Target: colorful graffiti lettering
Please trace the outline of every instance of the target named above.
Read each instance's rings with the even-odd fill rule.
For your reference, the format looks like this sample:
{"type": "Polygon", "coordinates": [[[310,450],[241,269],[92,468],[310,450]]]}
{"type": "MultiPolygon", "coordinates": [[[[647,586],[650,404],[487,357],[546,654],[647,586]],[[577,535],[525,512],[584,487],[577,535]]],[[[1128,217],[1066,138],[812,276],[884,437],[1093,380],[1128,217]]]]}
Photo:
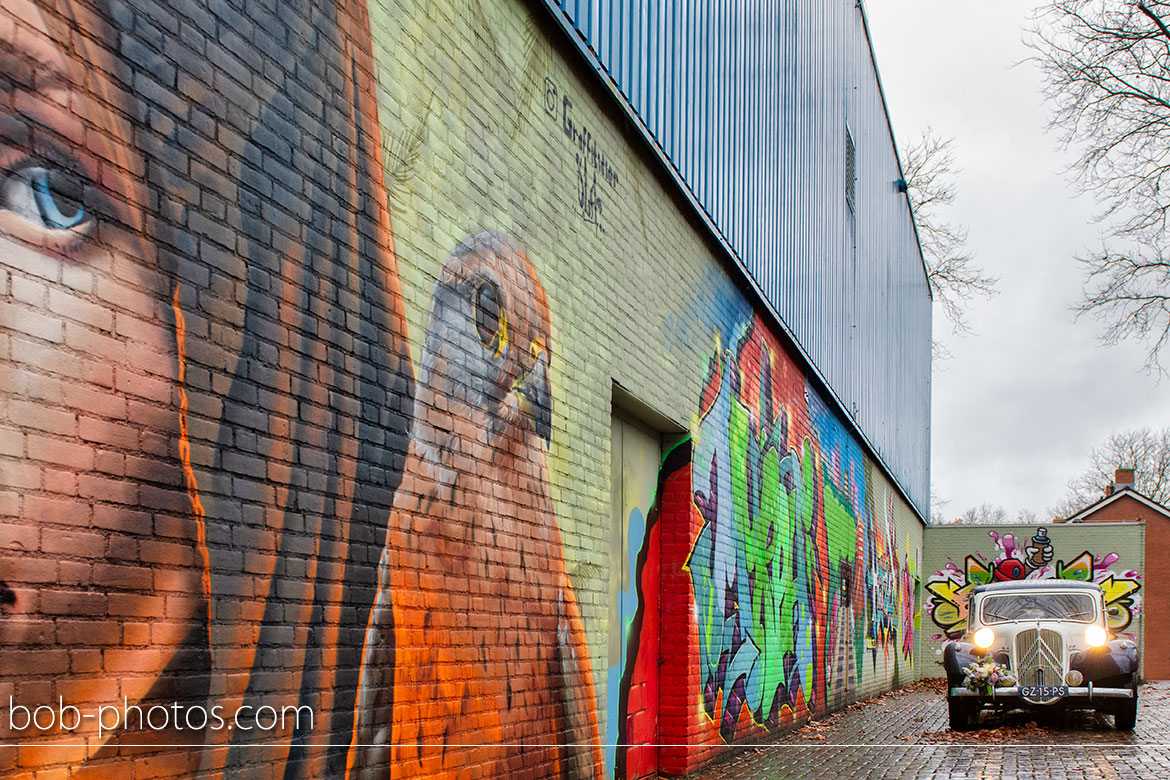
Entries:
{"type": "Polygon", "coordinates": [[[875,488],[861,449],[758,317],[743,326],[727,351],[718,347],[709,362],[694,433],[692,479],[693,501],[704,521],[686,565],[692,580],[699,639],[703,706],[708,716],[718,721],[721,738],[734,740],[744,708],[753,722],[767,729],[845,701],[862,680],[864,651],[870,650],[871,669],[899,662],[888,655],[902,634],[901,656],[908,661],[912,657],[915,565],[908,554],[900,561],[895,540],[892,497],[875,488]]]}
{"type": "Polygon", "coordinates": [[[997,552],[990,561],[977,553],[965,556],[962,568],[950,562],[944,570],[935,571],[925,585],[931,597],[928,609],[933,620],[943,633],[935,638],[956,638],[965,634],[967,623],[966,603],[970,590],[978,585],[993,582],[1018,580],[1061,579],[1096,583],[1104,589],[1106,603],[1110,610],[1108,625],[1114,631],[1120,632],[1128,628],[1139,608],[1137,592],[1141,588],[1137,571],[1114,572],[1111,567],[1120,559],[1118,553],[1109,553],[1098,557],[1086,550],[1068,560],[1054,560],[1054,547],[1047,528],[1040,527],[1021,550],[1015,534],[988,531],[997,552]]]}

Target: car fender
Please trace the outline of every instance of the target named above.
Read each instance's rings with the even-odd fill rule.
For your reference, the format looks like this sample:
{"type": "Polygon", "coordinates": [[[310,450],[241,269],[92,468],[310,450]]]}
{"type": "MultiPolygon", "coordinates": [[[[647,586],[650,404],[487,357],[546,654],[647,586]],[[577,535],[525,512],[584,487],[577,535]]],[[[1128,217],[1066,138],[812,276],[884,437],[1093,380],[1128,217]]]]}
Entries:
{"type": "Polygon", "coordinates": [[[1129,639],[1122,638],[1113,640],[1107,643],[1108,653],[1114,660],[1120,673],[1136,674],[1140,667],[1140,653],[1137,643],[1129,639]]]}
{"type": "Polygon", "coordinates": [[[1124,638],[1118,638],[1108,642],[1102,647],[1083,654],[1075,654],[1071,660],[1070,667],[1081,671],[1087,681],[1097,681],[1124,676],[1132,676],[1138,674],[1140,667],[1140,653],[1135,641],[1124,638]]]}
{"type": "Polygon", "coordinates": [[[943,658],[944,668],[948,675],[961,678],[963,674],[964,667],[981,660],[985,657],[985,651],[978,648],[972,643],[961,640],[952,640],[945,644],[943,650],[943,658]]]}

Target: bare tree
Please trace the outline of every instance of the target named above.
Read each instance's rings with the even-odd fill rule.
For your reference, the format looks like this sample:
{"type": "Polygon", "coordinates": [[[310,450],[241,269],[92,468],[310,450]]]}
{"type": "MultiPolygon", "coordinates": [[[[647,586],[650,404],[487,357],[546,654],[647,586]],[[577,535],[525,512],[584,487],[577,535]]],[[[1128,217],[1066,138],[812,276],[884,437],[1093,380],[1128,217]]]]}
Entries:
{"type": "Polygon", "coordinates": [[[904,146],[902,168],[924,258],[932,294],[955,333],[970,332],[964,311],[974,297],[995,295],[997,278],[988,275],[975,263],[973,254],[967,246],[968,234],[963,226],[943,220],[941,212],[953,203],[956,191],[953,139],[940,137],[928,126],[919,139],[904,146]]]}
{"type": "Polygon", "coordinates": [[[956,518],[956,523],[965,524],[992,525],[1008,523],[1007,513],[1003,507],[985,502],[979,506],[970,508],[956,518]]]}
{"type": "Polygon", "coordinates": [[[1048,513],[1055,519],[1066,519],[1073,516],[1103,496],[1103,491],[1099,491],[1092,498],[1082,498],[1071,490],[1056,504],[1048,509],[1048,513]]]}
{"type": "Polygon", "coordinates": [[[1170,504],[1170,428],[1153,429],[1145,427],[1115,433],[1090,451],[1090,467],[1068,483],[1068,492],[1059,504],[1049,510],[1054,517],[1069,517],[1103,497],[1106,488],[1114,482],[1115,472],[1117,468],[1133,468],[1135,472],[1135,490],[1161,504],[1170,504]]]}
{"type": "Polygon", "coordinates": [[[1041,522],[1034,511],[1027,509],[1020,510],[1014,520],[1009,518],[1007,511],[1001,506],[985,502],[978,506],[970,508],[953,520],[953,524],[1001,525],[1013,523],[1018,524],[1036,524],[1041,522]]]}
{"type": "Polygon", "coordinates": [[[1075,149],[1079,155],[1071,170],[1075,183],[1102,202],[1103,249],[1078,259],[1086,268],[1084,295],[1077,309],[1104,322],[1107,344],[1134,336],[1147,344],[1147,369],[1162,371],[1158,356],[1170,338],[1170,245],[1166,235],[1170,188],[1170,0],[1056,0],[1038,9],[1029,43],[1045,78],[1045,95],[1056,106],[1051,125],[1065,147],[1075,149]]]}
{"type": "Polygon", "coordinates": [[[930,501],[931,523],[935,524],[944,522],[945,510],[950,501],[942,496],[938,491],[936,486],[932,483],[930,494],[930,501]]]}

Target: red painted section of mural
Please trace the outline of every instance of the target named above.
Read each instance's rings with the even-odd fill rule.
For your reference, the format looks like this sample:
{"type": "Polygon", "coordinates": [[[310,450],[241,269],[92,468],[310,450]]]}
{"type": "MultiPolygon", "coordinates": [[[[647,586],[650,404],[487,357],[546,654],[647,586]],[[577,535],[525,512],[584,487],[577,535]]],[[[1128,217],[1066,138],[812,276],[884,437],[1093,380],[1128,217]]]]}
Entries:
{"type": "Polygon", "coordinates": [[[663,685],[660,692],[659,755],[659,771],[668,774],[684,774],[697,764],[691,760],[691,751],[684,747],[699,730],[701,710],[695,695],[700,685],[698,670],[698,638],[693,614],[694,604],[689,575],[683,570],[695,535],[702,523],[690,497],[691,468],[689,464],[670,483],[671,489],[663,496],[659,527],[661,564],[659,605],[661,634],[672,638],[660,648],[662,660],[659,672],[663,685]]]}
{"type": "MultiPolygon", "coordinates": [[[[641,622],[632,638],[637,644],[629,681],[623,692],[625,699],[625,721],[622,742],[629,746],[624,751],[624,779],[633,780],[658,772],[658,743],[660,678],[658,660],[660,652],[660,626],[659,603],[662,523],[660,519],[650,525],[644,547],[645,561],[639,572],[639,615],[641,622]]],[[[677,489],[678,472],[666,480],[667,490],[677,489]]],[[[623,768],[619,754],[619,771],[623,768]]]]}
{"type": "MultiPolygon", "coordinates": [[[[660,633],[671,640],[660,645],[661,665],[656,671],[660,679],[658,737],[662,746],[657,750],[658,772],[670,775],[686,774],[695,770],[727,748],[719,733],[720,716],[709,718],[702,708],[702,682],[698,673],[699,644],[694,615],[695,603],[690,578],[684,567],[703,521],[691,497],[691,465],[687,463],[666,478],[659,521],[655,526],[660,552],[659,581],[660,633]]],[[[745,709],[740,714],[735,732],[744,736],[763,733],[763,729],[753,724],[750,713],[745,709]]],[[[638,654],[639,679],[650,674],[648,654],[638,654]]],[[[631,762],[629,779],[638,777],[631,762]]],[[[640,739],[645,737],[631,729],[640,739]]]]}
{"type": "MultiPolygon", "coordinates": [[[[661,551],[660,590],[661,634],[672,638],[661,645],[659,739],[662,745],[658,752],[658,772],[668,775],[688,774],[709,762],[728,748],[720,733],[723,708],[722,696],[717,702],[715,717],[709,717],[702,705],[702,681],[698,673],[700,655],[697,628],[694,618],[695,602],[690,577],[684,568],[695,538],[702,526],[702,518],[691,497],[691,468],[689,464],[668,477],[657,534],[661,551]]],[[[748,708],[741,708],[736,719],[735,733],[737,740],[748,740],[766,735],[768,730],[755,722],[748,708]]],[[[808,708],[799,690],[793,707],[786,708],[781,725],[790,724],[808,716],[808,708]]],[[[642,776],[631,772],[629,778],[642,776]]]]}

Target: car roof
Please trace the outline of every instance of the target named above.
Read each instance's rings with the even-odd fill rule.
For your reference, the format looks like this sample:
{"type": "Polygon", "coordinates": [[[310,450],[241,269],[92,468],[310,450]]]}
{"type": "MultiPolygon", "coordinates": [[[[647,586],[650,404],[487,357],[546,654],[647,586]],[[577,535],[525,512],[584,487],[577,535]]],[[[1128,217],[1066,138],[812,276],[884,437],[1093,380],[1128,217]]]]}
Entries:
{"type": "Polygon", "coordinates": [[[1023,580],[987,583],[977,586],[971,591],[971,595],[990,592],[1032,591],[1039,590],[1079,590],[1088,592],[1101,593],[1103,589],[1095,583],[1072,580],[1054,579],[1043,579],[1041,580],[1023,580]]]}

